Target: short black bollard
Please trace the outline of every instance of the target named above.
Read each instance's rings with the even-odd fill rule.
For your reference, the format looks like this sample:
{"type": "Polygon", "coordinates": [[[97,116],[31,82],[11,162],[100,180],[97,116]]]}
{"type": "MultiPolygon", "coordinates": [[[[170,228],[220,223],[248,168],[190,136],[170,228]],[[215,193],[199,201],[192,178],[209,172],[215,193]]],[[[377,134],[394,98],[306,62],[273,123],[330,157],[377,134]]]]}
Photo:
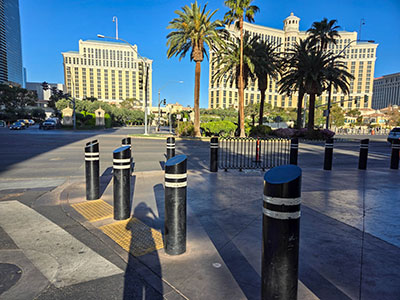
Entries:
{"type": "Polygon", "coordinates": [[[123,146],[128,145],[126,146],[130,146],[131,154],[131,171],[132,173],[134,169],[133,152],[131,141],[131,138],[129,137],[127,138],[122,139],[121,144],[123,146]]]}
{"type": "Polygon", "coordinates": [[[86,200],[92,200],[99,199],[100,191],[100,184],[99,167],[100,169],[99,162],[100,162],[99,157],[99,144],[96,139],[95,143],[87,143],[85,149],[85,165],[86,187],[86,200]]]}
{"type": "Polygon", "coordinates": [[[333,151],[333,145],[334,141],[332,138],[328,138],[326,141],[325,146],[324,165],[324,170],[332,170],[333,151]]]}
{"type": "Polygon", "coordinates": [[[392,145],[391,160],[390,169],[398,169],[399,167],[399,158],[400,144],[400,140],[393,140],[392,145]]]}
{"type": "Polygon", "coordinates": [[[131,182],[131,171],[130,173],[131,165],[131,153],[130,146],[123,146],[114,150],[113,155],[113,187],[114,209],[114,220],[124,220],[130,218],[131,206],[130,200],[131,182]]]}
{"type": "Polygon", "coordinates": [[[91,144],[99,143],[98,142],[98,140],[92,140],[94,141],[87,142],[86,145],[87,146],[91,144]]]}
{"type": "Polygon", "coordinates": [[[362,141],[361,139],[360,147],[359,160],[358,169],[362,170],[366,170],[367,168],[368,149],[369,145],[369,139],[363,139],[362,141]]]}
{"type": "Polygon", "coordinates": [[[175,156],[175,138],[173,137],[168,137],[167,140],[167,160],[175,156]]]}
{"type": "Polygon", "coordinates": [[[262,284],[261,299],[265,300],[270,299],[291,300],[297,299],[298,275],[299,241],[300,209],[301,199],[301,181],[302,171],[298,166],[292,165],[286,165],[273,168],[264,175],[263,227],[262,260],[262,284]]]}
{"type": "Polygon", "coordinates": [[[187,175],[187,159],[186,155],[178,155],[168,160],[165,165],[165,224],[164,222],[165,230],[165,252],[170,255],[178,255],[184,253],[186,250],[186,227],[187,175]]]}
{"type": "Polygon", "coordinates": [[[289,164],[296,165],[298,164],[298,138],[293,138],[291,139],[290,152],[290,159],[289,164]]]}
{"type": "Polygon", "coordinates": [[[218,137],[212,137],[210,141],[210,172],[218,172],[218,147],[219,149],[218,141],[218,137]]]}

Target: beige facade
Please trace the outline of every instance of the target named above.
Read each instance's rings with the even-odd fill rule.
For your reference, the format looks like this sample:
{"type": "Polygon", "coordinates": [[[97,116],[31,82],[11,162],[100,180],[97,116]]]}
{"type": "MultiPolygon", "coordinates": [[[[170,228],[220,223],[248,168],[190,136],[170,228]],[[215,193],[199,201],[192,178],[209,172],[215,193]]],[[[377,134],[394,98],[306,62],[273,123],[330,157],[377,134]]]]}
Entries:
{"type": "MultiPolygon", "coordinates": [[[[78,99],[83,99],[91,97],[95,97],[99,100],[114,103],[118,103],[129,98],[133,98],[138,100],[138,108],[144,108],[145,104],[144,100],[145,94],[145,75],[142,61],[137,54],[137,46],[133,45],[134,50],[127,44],[122,42],[88,41],[79,40],[79,51],[71,51],[62,53],[63,57],[65,85],[67,93],[78,99]]],[[[147,104],[150,108],[152,104],[152,60],[144,58],[146,64],[149,70],[148,75],[147,104]]]]}
{"type": "MultiPolygon", "coordinates": [[[[377,44],[357,41],[357,32],[339,31],[340,37],[337,41],[337,45],[329,44],[328,49],[338,55],[350,42],[350,46],[341,54],[346,55],[343,61],[345,61],[348,71],[356,78],[350,82],[350,95],[345,95],[339,91],[332,89],[332,102],[337,102],[343,109],[360,108],[370,108],[372,99],[374,74],[377,44]]],[[[294,43],[306,38],[308,34],[304,31],[299,31],[300,19],[292,14],[284,20],[284,30],[271,28],[254,24],[244,23],[245,32],[253,36],[258,35],[261,41],[273,43],[277,47],[277,51],[284,53],[292,47],[294,43]]],[[[212,81],[212,77],[215,71],[215,64],[211,63],[209,70],[209,108],[224,108],[233,107],[238,108],[238,91],[234,83],[231,88],[226,80],[218,83],[212,81]]],[[[273,106],[288,108],[293,108],[297,107],[297,93],[289,97],[278,93],[278,88],[277,81],[273,80],[269,80],[265,101],[273,106]]],[[[257,87],[257,82],[250,82],[245,90],[244,103],[246,105],[260,102],[260,92],[257,87]]],[[[327,103],[328,93],[326,92],[316,98],[323,103],[327,103]]],[[[237,34],[231,25],[228,29],[232,34],[237,34]]],[[[212,53],[210,53],[210,61],[212,62],[212,53]]],[[[305,97],[307,102],[307,94],[305,97]]]]}

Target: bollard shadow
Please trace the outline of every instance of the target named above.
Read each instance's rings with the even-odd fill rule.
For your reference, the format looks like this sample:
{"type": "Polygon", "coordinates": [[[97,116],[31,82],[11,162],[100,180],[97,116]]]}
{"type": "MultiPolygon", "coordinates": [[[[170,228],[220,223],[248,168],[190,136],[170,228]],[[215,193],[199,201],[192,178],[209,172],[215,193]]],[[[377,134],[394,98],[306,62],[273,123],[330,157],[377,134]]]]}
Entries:
{"type": "Polygon", "coordinates": [[[165,171],[165,161],[159,161],[160,165],[163,171],[164,169],[165,171]]]}
{"type": "Polygon", "coordinates": [[[113,169],[112,167],[108,167],[103,173],[100,178],[100,193],[99,198],[101,198],[106,190],[112,179],[113,175],[113,169]]]}
{"type": "Polygon", "coordinates": [[[125,228],[131,232],[130,252],[127,265],[124,276],[123,300],[141,299],[154,300],[163,299],[163,286],[161,278],[161,266],[155,242],[150,231],[143,227],[145,225],[138,226],[136,219],[138,219],[145,224],[158,224],[158,219],[151,208],[145,203],[141,201],[134,210],[133,217],[125,228]],[[140,278],[138,281],[138,269],[143,268],[137,258],[143,255],[151,257],[148,259],[152,262],[147,266],[152,270],[152,275],[145,275],[145,278],[140,278]],[[142,249],[138,251],[138,244],[141,244],[142,249]]]}
{"type": "Polygon", "coordinates": [[[163,184],[158,184],[153,186],[154,197],[156,201],[157,210],[158,214],[158,220],[159,224],[154,228],[160,229],[162,233],[164,238],[164,224],[165,212],[164,197],[165,195],[164,188],[163,184]]]}

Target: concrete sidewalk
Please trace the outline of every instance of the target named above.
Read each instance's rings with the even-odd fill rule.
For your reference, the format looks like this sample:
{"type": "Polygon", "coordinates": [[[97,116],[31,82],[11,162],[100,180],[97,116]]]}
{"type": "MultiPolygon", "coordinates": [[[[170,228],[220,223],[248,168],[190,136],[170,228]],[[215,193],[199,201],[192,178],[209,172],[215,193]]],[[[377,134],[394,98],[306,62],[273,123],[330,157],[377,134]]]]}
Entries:
{"type": "MultiPolygon", "coordinates": [[[[127,252],[143,245],[146,249],[157,248],[157,234],[163,233],[164,205],[163,171],[132,173],[132,216],[138,220],[139,228],[125,226],[122,230],[143,233],[139,239],[132,234],[128,241],[106,233],[105,228],[120,224],[112,219],[112,174],[107,171],[101,179],[102,209],[98,216],[83,215],[76,210],[76,204],[91,202],[84,199],[85,191],[84,178],[76,178],[42,197],[30,207],[62,228],[92,251],[109,262],[102,265],[104,273],[87,282],[62,286],[59,281],[36,277],[37,299],[159,299],[260,299],[260,290],[263,171],[235,171],[212,173],[205,171],[189,171],[188,176],[188,221],[187,252],[179,256],[167,256],[162,248],[145,254],[131,255],[127,252]]],[[[400,191],[398,187],[400,171],[381,169],[372,171],[344,170],[323,171],[319,169],[305,168],[303,172],[302,189],[302,209],[300,242],[299,299],[397,299],[400,294],[400,233],[399,209],[400,191]]],[[[29,265],[34,260],[16,245],[13,249],[21,254],[32,270],[39,267],[29,265]]],[[[15,292],[22,284],[29,285],[34,283],[31,278],[26,277],[19,284],[11,288],[8,293],[15,292]]],[[[66,276],[78,276],[72,268],[66,276]]],[[[54,280],[64,271],[55,273],[54,280]]],[[[0,299],[12,299],[3,294],[0,299]]]]}
{"type": "MultiPolygon", "coordinates": [[[[398,221],[400,192],[398,185],[400,172],[391,170],[365,171],[352,170],[328,172],[314,169],[304,169],[303,182],[299,287],[299,299],[396,299],[400,293],[400,221],[398,221]]],[[[168,299],[172,289],[178,294],[189,299],[258,299],[260,295],[262,196],[263,173],[258,171],[239,172],[233,171],[214,174],[204,171],[193,171],[188,174],[188,237],[187,252],[181,256],[173,257],[166,255],[162,249],[135,258],[145,269],[151,271],[152,277],[147,280],[157,290],[168,299]],[[154,282],[154,273],[159,279],[154,282]]],[[[163,232],[164,204],[163,171],[134,173],[132,180],[133,192],[133,216],[152,228],[163,232]]],[[[97,228],[114,221],[89,222],[69,207],[69,214],[105,241],[124,258],[128,265],[132,264],[132,258],[111,239],[107,237],[97,228]]],[[[61,200],[67,210],[71,203],[83,202],[84,186],[81,181],[69,185],[62,194],[61,200]]],[[[102,178],[103,187],[108,182],[101,199],[112,205],[112,177],[102,178]]]]}

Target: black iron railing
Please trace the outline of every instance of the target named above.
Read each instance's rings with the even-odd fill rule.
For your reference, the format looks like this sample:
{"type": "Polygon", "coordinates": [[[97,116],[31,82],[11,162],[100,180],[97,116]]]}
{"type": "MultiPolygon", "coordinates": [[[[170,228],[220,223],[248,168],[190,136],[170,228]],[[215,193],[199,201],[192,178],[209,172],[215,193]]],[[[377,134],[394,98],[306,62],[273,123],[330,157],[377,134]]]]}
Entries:
{"type": "Polygon", "coordinates": [[[290,143],[290,139],[274,138],[220,138],[219,141],[218,157],[219,169],[237,169],[241,170],[246,169],[268,169],[280,165],[289,164],[290,143]]]}

